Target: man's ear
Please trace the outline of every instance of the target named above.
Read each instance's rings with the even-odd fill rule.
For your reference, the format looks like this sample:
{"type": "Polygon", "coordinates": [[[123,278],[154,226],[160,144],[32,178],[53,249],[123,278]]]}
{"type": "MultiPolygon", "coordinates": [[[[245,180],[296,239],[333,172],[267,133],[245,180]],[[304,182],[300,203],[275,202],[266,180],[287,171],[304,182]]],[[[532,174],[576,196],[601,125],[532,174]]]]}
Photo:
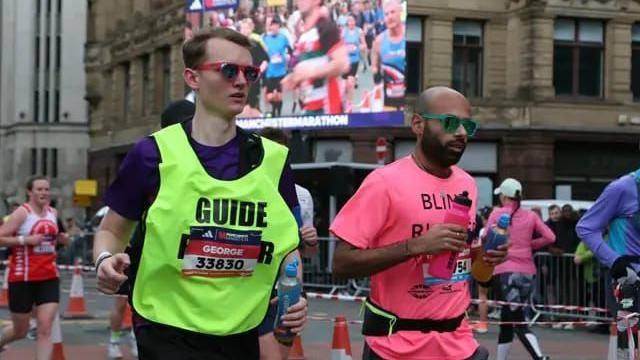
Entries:
{"type": "Polygon", "coordinates": [[[183,78],[185,82],[189,87],[195,91],[195,90],[199,90],[200,74],[196,71],[187,67],[183,72],[183,78]]]}
{"type": "Polygon", "coordinates": [[[426,126],[425,122],[419,115],[414,113],[411,118],[410,123],[413,133],[421,137],[424,131],[424,126],[426,126]]]}

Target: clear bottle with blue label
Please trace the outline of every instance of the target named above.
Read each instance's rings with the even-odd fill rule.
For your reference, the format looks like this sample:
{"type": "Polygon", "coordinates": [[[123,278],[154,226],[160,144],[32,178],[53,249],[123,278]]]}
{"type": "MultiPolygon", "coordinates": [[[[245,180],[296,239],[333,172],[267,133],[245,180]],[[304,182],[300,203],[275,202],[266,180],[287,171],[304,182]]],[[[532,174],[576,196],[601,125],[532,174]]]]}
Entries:
{"type": "Polygon", "coordinates": [[[289,328],[283,326],[281,318],[283,315],[287,313],[287,309],[299,302],[302,289],[302,285],[298,279],[297,275],[298,271],[298,262],[294,261],[286,265],[285,270],[281,275],[278,281],[277,286],[278,300],[276,317],[274,327],[274,335],[281,344],[288,345],[292,344],[295,334],[292,333],[289,328]]]}
{"type": "Polygon", "coordinates": [[[472,275],[474,279],[480,282],[486,282],[490,280],[493,275],[494,266],[484,261],[483,257],[486,252],[490,250],[496,250],[499,246],[504,244],[508,241],[509,235],[508,228],[510,224],[511,216],[508,214],[502,214],[499,219],[495,227],[489,228],[486,238],[486,240],[477,255],[472,265],[472,275]]]}

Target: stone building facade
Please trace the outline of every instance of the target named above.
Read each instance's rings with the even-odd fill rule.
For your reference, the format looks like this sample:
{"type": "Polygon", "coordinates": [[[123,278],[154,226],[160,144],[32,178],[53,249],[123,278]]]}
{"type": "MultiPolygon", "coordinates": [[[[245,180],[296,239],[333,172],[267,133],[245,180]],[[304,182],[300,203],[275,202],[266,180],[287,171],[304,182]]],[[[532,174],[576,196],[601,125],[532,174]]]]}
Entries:
{"type": "Polygon", "coordinates": [[[1,1],[0,6],[0,201],[0,215],[4,215],[9,202],[21,202],[25,200],[25,183],[31,176],[46,176],[51,179],[51,197],[63,216],[80,215],[80,210],[71,208],[74,182],[87,177],[87,152],[89,145],[87,106],[85,99],[84,45],[86,40],[86,17],[87,5],[85,1],[62,0],[22,0],[18,1],[1,1]]]}
{"type": "MultiPolygon", "coordinates": [[[[416,94],[431,85],[455,86],[469,97],[473,106],[473,116],[481,122],[482,128],[470,144],[461,165],[477,178],[481,193],[481,206],[492,202],[491,190],[505,177],[512,176],[522,180],[527,198],[555,198],[594,199],[608,181],[639,166],[640,114],[640,25],[640,2],[628,0],[492,0],[474,1],[449,0],[408,1],[407,38],[407,62],[410,93],[407,97],[410,112],[416,94]]],[[[91,0],[89,4],[87,59],[87,95],[90,104],[91,144],[89,173],[99,181],[101,194],[114,177],[120,162],[133,142],[159,128],[159,113],[170,100],[182,97],[186,91],[181,76],[180,50],[184,20],[184,2],[180,0],[91,0]]],[[[328,161],[375,162],[375,140],[383,135],[390,145],[386,160],[391,161],[412,151],[414,138],[408,127],[390,129],[320,130],[295,133],[293,146],[299,161],[318,162],[328,161]]]]}

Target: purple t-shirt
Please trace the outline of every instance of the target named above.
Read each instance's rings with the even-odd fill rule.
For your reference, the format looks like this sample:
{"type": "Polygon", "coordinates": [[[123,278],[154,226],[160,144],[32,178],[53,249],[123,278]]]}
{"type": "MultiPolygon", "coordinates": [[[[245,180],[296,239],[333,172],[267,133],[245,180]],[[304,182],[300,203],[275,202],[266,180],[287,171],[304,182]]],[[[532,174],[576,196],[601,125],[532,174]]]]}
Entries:
{"type": "MultiPolygon", "coordinates": [[[[135,221],[140,221],[144,212],[148,209],[158,193],[160,181],[160,176],[158,166],[160,162],[160,153],[154,138],[150,136],[142,139],[131,149],[123,161],[116,178],[109,187],[104,198],[105,204],[123,217],[135,221]]],[[[238,135],[224,145],[215,147],[200,144],[191,138],[191,120],[186,125],[190,143],[209,175],[221,180],[230,180],[239,177],[240,140],[238,135]]],[[[298,204],[294,182],[293,173],[288,163],[283,169],[279,184],[279,192],[294,214],[298,204]]]]}
{"type": "MultiPolygon", "coordinates": [[[[591,250],[596,258],[607,267],[611,267],[618,258],[623,255],[640,256],[640,224],[635,224],[635,216],[640,210],[639,203],[639,195],[634,176],[626,175],[610,183],[589,210],[585,213],[576,226],[577,234],[591,250]],[[608,228],[608,240],[604,241],[603,234],[608,228]]],[[[634,261],[634,269],[640,272],[640,264],[634,261]]]]}

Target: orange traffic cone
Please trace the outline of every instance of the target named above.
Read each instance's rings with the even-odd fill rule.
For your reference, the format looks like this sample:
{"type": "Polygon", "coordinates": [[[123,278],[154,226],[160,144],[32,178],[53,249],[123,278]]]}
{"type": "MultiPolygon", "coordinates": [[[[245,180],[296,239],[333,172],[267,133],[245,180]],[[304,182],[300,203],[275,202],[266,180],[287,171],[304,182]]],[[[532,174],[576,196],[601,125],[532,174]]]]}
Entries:
{"type": "Polygon", "coordinates": [[[288,360],[305,360],[304,350],[303,349],[301,337],[297,334],[294,338],[293,343],[288,355],[288,360]]]}
{"type": "Polygon", "coordinates": [[[70,295],[67,310],[64,315],[64,318],[88,318],[92,317],[87,312],[84,294],[83,281],[81,271],[81,262],[79,258],[76,262],[72,281],[70,295]]]}
{"type": "Polygon", "coordinates": [[[65,360],[62,337],[60,322],[59,315],[60,314],[56,313],[52,327],[52,331],[51,336],[53,345],[53,349],[50,360],[65,360]]]}
{"type": "Polygon", "coordinates": [[[8,261],[6,266],[4,274],[4,278],[2,288],[0,295],[0,308],[4,308],[8,307],[8,279],[10,268],[10,264],[8,261]]]}
{"type": "Polygon", "coordinates": [[[607,360],[617,360],[618,334],[617,324],[613,321],[610,326],[610,336],[609,340],[608,349],[607,360]]]}
{"type": "Polygon", "coordinates": [[[332,343],[331,360],[351,360],[352,358],[351,346],[346,318],[343,316],[338,316],[335,318],[333,338],[332,343]]]}
{"type": "Polygon", "coordinates": [[[132,312],[129,304],[127,301],[125,308],[122,320],[121,329],[128,329],[132,328],[132,312]]]}

